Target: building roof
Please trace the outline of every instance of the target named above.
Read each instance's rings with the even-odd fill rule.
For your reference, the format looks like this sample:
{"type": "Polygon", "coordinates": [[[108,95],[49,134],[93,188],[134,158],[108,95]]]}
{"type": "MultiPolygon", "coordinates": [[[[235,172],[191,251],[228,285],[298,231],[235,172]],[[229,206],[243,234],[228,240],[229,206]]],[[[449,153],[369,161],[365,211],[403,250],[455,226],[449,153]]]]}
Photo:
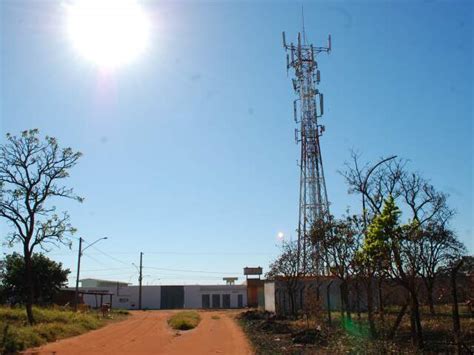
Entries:
{"type": "Polygon", "coordinates": [[[109,280],[100,279],[90,278],[79,279],[80,282],[87,281],[92,281],[101,282],[112,283],[124,285],[130,285],[131,283],[119,281],[109,280]]]}

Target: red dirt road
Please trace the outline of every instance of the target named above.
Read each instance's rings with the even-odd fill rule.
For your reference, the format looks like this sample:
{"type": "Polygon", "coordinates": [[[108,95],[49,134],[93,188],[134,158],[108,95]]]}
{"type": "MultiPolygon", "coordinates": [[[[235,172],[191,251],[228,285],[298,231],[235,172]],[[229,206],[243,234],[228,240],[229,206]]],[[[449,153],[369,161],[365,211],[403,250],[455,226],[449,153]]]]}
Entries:
{"type": "Polygon", "coordinates": [[[26,354],[175,354],[233,354],[237,355],[253,354],[252,349],[242,331],[233,318],[236,313],[229,311],[204,311],[200,313],[202,319],[197,328],[188,331],[178,332],[168,327],[167,320],[175,311],[147,311],[143,312],[135,312],[126,320],[112,324],[100,329],[75,337],[66,339],[37,348],[28,350],[26,354]],[[212,319],[211,316],[218,316],[220,319],[212,319]]]}

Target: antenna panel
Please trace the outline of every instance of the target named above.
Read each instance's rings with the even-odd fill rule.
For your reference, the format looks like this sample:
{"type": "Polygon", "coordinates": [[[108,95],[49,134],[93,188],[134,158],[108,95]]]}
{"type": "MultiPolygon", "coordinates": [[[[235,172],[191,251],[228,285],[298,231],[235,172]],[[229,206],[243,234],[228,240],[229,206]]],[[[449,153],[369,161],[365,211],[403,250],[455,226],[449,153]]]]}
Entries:
{"type": "Polygon", "coordinates": [[[294,121],[297,122],[297,102],[298,101],[294,100],[294,121]]]}
{"type": "Polygon", "coordinates": [[[320,101],[319,99],[320,103],[320,107],[321,117],[324,113],[324,102],[323,95],[321,92],[319,95],[320,101]]]}

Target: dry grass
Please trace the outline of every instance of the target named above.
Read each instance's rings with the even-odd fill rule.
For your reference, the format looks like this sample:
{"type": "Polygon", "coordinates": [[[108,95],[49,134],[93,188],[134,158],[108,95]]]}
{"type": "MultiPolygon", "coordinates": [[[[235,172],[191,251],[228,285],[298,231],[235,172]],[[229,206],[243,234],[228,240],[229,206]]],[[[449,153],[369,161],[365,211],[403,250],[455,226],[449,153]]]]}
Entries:
{"type": "MultiPolygon", "coordinates": [[[[365,354],[396,353],[413,354],[418,352],[411,344],[410,331],[410,318],[408,312],[404,317],[402,322],[393,340],[389,340],[386,336],[394,323],[397,315],[398,307],[393,307],[385,316],[383,321],[376,315],[377,328],[381,335],[376,339],[370,339],[367,321],[367,315],[363,313],[359,321],[357,314],[352,314],[352,320],[342,319],[339,312],[332,312],[332,326],[328,326],[325,319],[325,315],[319,320],[313,319],[309,321],[309,329],[320,329],[316,342],[308,344],[300,344],[295,341],[295,334],[304,330],[307,326],[306,320],[276,319],[268,319],[268,315],[264,315],[259,319],[255,317],[241,317],[241,324],[255,347],[257,354],[340,354],[344,353],[365,354]]],[[[422,316],[422,322],[425,344],[425,351],[429,353],[454,353],[452,317],[450,312],[451,306],[438,306],[436,316],[430,315],[427,309],[423,309],[422,316]]],[[[462,340],[465,347],[474,350],[474,319],[463,306],[461,312],[461,318],[462,340]]]]}
{"type": "Polygon", "coordinates": [[[201,319],[200,315],[195,311],[182,311],[175,314],[168,319],[168,323],[173,329],[178,330],[187,330],[195,328],[199,323],[201,319]]]}
{"type": "MultiPolygon", "coordinates": [[[[54,308],[44,308],[34,307],[33,311],[36,322],[32,327],[27,322],[26,312],[24,308],[14,308],[0,307],[0,353],[14,353],[25,349],[42,345],[49,342],[81,334],[91,330],[96,329],[106,324],[107,320],[103,319],[97,312],[80,313],[54,308]]],[[[116,313],[112,312],[111,318],[119,319],[125,316],[123,313],[116,313]]]]}

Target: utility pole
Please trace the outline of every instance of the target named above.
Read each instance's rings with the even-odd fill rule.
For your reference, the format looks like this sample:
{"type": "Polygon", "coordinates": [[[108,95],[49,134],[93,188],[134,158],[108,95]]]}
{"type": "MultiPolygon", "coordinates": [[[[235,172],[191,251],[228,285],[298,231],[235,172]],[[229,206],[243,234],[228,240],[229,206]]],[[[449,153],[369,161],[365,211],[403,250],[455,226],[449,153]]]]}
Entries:
{"type": "Polygon", "coordinates": [[[77,311],[78,301],[79,278],[80,272],[80,264],[82,253],[82,240],[83,240],[80,236],[79,241],[78,261],[77,266],[77,274],[76,281],[75,294],[74,311],[77,311]]]}
{"type": "Polygon", "coordinates": [[[142,264],[143,252],[140,252],[140,260],[139,277],[139,310],[143,309],[142,308],[142,272],[143,266],[142,264]]]}
{"type": "Polygon", "coordinates": [[[85,250],[98,242],[102,240],[108,239],[107,237],[103,237],[98,239],[92,243],[87,246],[83,251],[82,248],[82,243],[84,239],[80,237],[79,240],[78,260],[77,267],[77,273],[76,282],[75,293],[74,310],[77,311],[77,308],[79,300],[79,286],[80,270],[81,258],[85,250]]]}

